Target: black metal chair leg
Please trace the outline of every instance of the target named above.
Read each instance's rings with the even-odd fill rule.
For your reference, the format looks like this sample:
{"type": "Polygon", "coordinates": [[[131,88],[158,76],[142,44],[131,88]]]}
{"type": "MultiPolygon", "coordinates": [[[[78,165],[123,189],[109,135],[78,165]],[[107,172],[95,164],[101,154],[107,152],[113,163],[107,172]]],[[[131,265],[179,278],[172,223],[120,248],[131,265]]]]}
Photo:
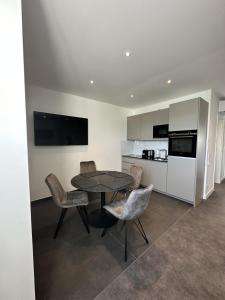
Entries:
{"type": "Polygon", "coordinates": [[[89,224],[88,215],[87,211],[86,206],[83,206],[83,210],[85,214],[88,224],[89,224]]]}
{"type": "Polygon", "coordinates": [[[77,209],[79,214],[86,229],[89,235],[90,231],[90,230],[87,222],[83,208],[77,206],[77,209]]]}
{"type": "Polygon", "coordinates": [[[127,224],[125,220],[124,223],[124,229],[125,233],[124,231],[125,239],[124,244],[125,250],[125,254],[124,259],[126,263],[127,261],[127,224]]]}
{"type": "Polygon", "coordinates": [[[64,217],[65,217],[67,210],[67,208],[62,208],[62,211],[57,225],[54,235],[54,239],[57,237],[59,230],[63,222],[64,217]]]}
{"type": "Polygon", "coordinates": [[[102,232],[101,237],[104,237],[107,231],[107,228],[104,228],[102,232]]]}
{"type": "Polygon", "coordinates": [[[136,222],[134,221],[135,224],[141,234],[143,238],[147,244],[149,243],[148,239],[146,235],[143,227],[141,222],[139,218],[138,219],[139,226],[138,226],[136,222]],[[139,227],[140,226],[140,229],[139,227]]]}

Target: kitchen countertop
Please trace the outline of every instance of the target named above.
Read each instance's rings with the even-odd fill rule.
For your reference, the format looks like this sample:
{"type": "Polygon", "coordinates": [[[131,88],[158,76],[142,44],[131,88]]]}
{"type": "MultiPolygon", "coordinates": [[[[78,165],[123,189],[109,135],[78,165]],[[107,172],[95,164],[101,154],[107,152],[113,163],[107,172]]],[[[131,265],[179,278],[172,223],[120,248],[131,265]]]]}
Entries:
{"type": "Polygon", "coordinates": [[[128,154],[123,154],[122,157],[127,157],[131,158],[140,159],[149,161],[153,161],[158,162],[167,163],[168,161],[169,160],[164,160],[156,159],[152,160],[144,159],[142,157],[142,155],[128,154]]]}

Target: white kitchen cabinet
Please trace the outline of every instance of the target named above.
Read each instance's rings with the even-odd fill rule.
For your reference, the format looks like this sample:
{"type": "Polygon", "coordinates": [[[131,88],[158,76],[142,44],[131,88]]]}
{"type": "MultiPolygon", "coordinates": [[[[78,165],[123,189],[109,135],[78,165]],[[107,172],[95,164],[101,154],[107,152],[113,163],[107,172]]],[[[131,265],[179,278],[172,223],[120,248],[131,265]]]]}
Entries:
{"type": "Polygon", "coordinates": [[[192,130],[196,130],[198,127],[199,109],[199,105],[200,97],[199,99],[195,99],[181,102],[177,103],[171,104],[169,108],[169,131],[173,131],[192,130]]]}
{"type": "Polygon", "coordinates": [[[152,112],[153,114],[153,125],[161,125],[168,124],[169,122],[169,109],[163,109],[156,111],[152,112]]]}
{"type": "Polygon", "coordinates": [[[143,185],[147,186],[151,184],[155,185],[154,186],[154,190],[157,190],[162,192],[166,192],[167,182],[167,163],[163,162],[152,161],[146,160],[145,163],[144,168],[143,181],[143,185]]]}
{"type": "Polygon", "coordinates": [[[127,139],[130,140],[153,140],[153,126],[155,125],[159,125],[168,124],[169,120],[169,109],[164,109],[156,111],[128,117],[127,120],[127,139]]]}
{"type": "Polygon", "coordinates": [[[136,116],[131,116],[127,118],[127,139],[130,140],[141,140],[141,115],[134,115],[136,116]]]}
{"type": "Polygon", "coordinates": [[[153,138],[153,113],[149,112],[151,113],[146,113],[141,115],[141,140],[152,140],[153,138]]]}
{"type": "Polygon", "coordinates": [[[145,186],[152,184],[154,185],[154,190],[160,191],[161,192],[166,193],[166,189],[167,183],[166,185],[167,177],[167,163],[148,160],[136,159],[137,158],[122,157],[122,172],[128,173],[129,175],[129,170],[132,165],[137,165],[142,167],[143,169],[143,174],[141,184],[145,186]]]}
{"type": "Polygon", "coordinates": [[[195,199],[196,185],[196,158],[190,158],[182,157],[168,156],[168,165],[167,188],[167,193],[173,196],[184,200],[194,204],[195,199]]]}

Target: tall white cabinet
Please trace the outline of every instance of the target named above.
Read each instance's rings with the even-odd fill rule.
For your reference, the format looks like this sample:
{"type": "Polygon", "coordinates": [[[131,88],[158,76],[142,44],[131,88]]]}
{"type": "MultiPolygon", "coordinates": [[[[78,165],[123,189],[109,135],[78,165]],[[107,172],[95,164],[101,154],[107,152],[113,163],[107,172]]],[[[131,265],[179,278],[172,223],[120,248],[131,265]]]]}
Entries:
{"type": "Polygon", "coordinates": [[[196,158],[192,158],[175,156],[169,156],[168,159],[167,188],[167,193],[183,200],[189,202],[195,206],[199,204],[203,197],[204,180],[205,170],[206,144],[208,112],[208,103],[200,98],[195,99],[173,104],[169,107],[169,131],[197,130],[197,151],[196,158]]]}

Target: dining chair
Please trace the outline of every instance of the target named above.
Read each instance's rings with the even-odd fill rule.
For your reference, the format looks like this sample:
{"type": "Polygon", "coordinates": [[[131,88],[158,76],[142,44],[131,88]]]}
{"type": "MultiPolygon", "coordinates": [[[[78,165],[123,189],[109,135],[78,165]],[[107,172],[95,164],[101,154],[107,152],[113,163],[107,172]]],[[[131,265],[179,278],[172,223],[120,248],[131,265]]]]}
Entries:
{"type": "Polygon", "coordinates": [[[138,189],[140,186],[143,172],[143,168],[141,166],[133,165],[130,168],[129,173],[133,178],[134,179],[133,184],[128,187],[128,188],[118,191],[114,193],[111,199],[111,202],[114,201],[118,194],[118,193],[123,194],[123,196],[127,197],[127,194],[134,190],[138,189]]]}
{"type": "Polygon", "coordinates": [[[90,232],[88,222],[88,217],[86,209],[86,207],[88,204],[88,196],[86,192],[78,190],[73,191],[69,192],[66,192],[63,188],[57,177],[53,174],[49,174],[46,178],[45,181],[52,195],[52,197],[56,205],[62,209],[60,217],[54,234],[54,238],[56,238],[58,234],[60,228],[62,224],[68,208],[76,207],[79,214],[86,229],[89,234],[90,232]]]}
{"type": "MultiPolygon", "coordinates": [[[[115,201],[109,204],[104,206],[104,209],[110,213],[115,217],[123,221],[124,232],[124,243],[125,251],[124,258],[127,262],[127,249],[128,225],[128,221],[133,221],[141,235],[147,244],[149,243],[148,239],[146,235],[142,224],[140,220],[140,216],[141,216],[148,205],[153,188],[153,184],[143,189],[137,189],[132,191],[129,195],[127,199],[115,201]]],[[[106,227],[102,233],[102,238],[106,233],[106,227]]]]}
{"type": "MultiPolygon", "coordinates": [[[[82,174],[90,172],[95,172],[97,170],[95,161],[81,161],[80,164],[80,173],[82,174]]],[[[94,192],[87,192],[88,194],[88,198],[91,203],[92,203],[99,200],[101,197],[100,193],[94,192]]]]}
{"type": "Polygon", "coordinates": [[[81,175],[82,173],[95,172],[96,170],[96,166],[95,161],[81,161],[80,164],[80,171],[81,175]]]}

